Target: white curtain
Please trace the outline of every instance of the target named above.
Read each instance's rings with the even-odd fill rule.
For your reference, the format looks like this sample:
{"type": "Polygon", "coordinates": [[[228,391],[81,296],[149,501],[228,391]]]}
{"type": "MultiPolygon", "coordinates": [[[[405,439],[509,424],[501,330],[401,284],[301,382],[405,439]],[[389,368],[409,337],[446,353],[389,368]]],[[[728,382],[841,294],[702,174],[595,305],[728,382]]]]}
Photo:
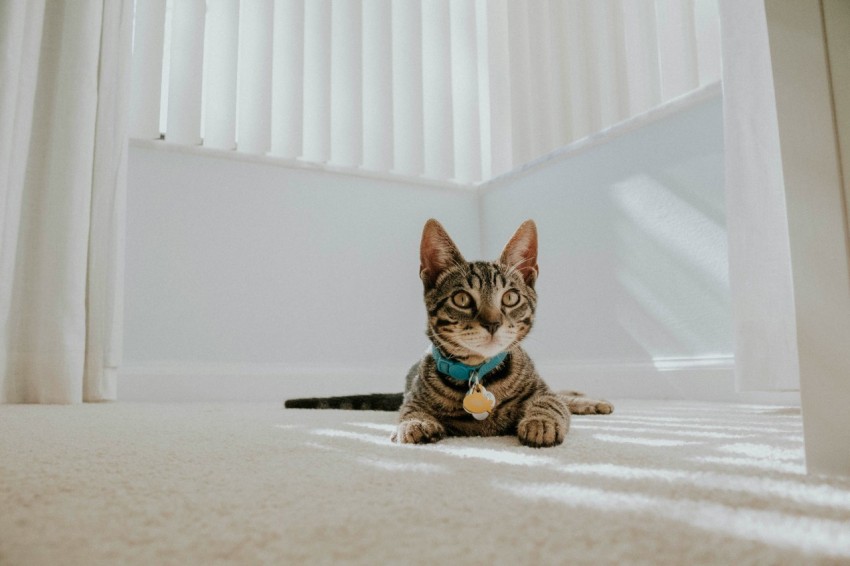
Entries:
{"type": "Polygon", "coordinates": [[[116,397],[116,373],[121,355],[123,240],[127,149],[127,125],[133,0],[4,0],[0,2],[0,244],[0,402],[59,403],[110,400],[116,397]]]}
{"type": "Polygon", "coordinates": [[[729,242],[730,284],[736,346],[735,351],[737,385],[740,390],[791,390],[799,388],[796,329],[784,184],[767,22],[764,0],[720,0],[722,35],[726,205],[729,242]]]}

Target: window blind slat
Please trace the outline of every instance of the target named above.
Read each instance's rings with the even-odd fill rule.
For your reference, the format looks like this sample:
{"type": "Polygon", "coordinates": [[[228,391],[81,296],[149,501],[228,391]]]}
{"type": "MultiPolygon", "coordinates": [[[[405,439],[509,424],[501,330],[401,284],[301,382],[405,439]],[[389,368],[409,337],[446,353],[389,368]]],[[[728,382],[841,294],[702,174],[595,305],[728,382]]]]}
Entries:
{"type": "Polygon", "coordinates": [[[272,18],[274,11],[274,0],[252,0],[240,3],[238,73],[238,121],[237,150],[241,152],[263,154],[268,153],[270,146],[271,84],[272,44],[272,18]]]}
{"type": "Polygon", "coordinates": [[[656,21],[654,0],[630,0],[622,3],[624,31],[625,64],[628,89],[628,115],[637,115],[650,109],[660,103],[660,75],[658,59],[658,42],[656,30],[656,21]]]}
{"type": "Polygon", "coordinates": [[[706,85],[721,79],[721,72],[720,18],[718,0],[695,0],[694,7],[695,29],[695,36],[698,64],[698,79],[700,85],[706,85]]]}
{"type": "Polygon", "coordinates": [[[508,46],[510,53],[511,107],[512,157],[513,163],[524,163],[530,161],[534,155],[532,150],[531,113],[532,98],[530,69],[531,65],[531,56],[529,38],[528,5],[527,0],[508,0],[508,7],[508,46]]]}
{"type": "Polygon", "coordinates": [[[662,100],[669,100],[698,87],[699,83],[696,48],[693,0],[656,0],[657,31],[659,40],[659,58],[662,100]]]}
{"type": "Polygon", "coordinates": [[[205,36],[212,40],[205,42],[203,95],[204,99],[204,145],[209,147],[230,150],[235,148],[236,124],[236,81],[237,75],[239,4],[238,0],[207,0],[207,10],[205,36]]]}
{"type": "Polygon", "coordinates": [[[394,168],[398,173],[410,175],[421,175],[424,170],[423,78],[422,24],[420,2],[401,2],[395,1],[392,5],[392,50],[393,72],[393,122],[394,168]]]}
{"type": "Polygon", "coordinates": [[[622,13],[619,0],[607,0],[603,2],[593,1],[589,5],[587,26],[592,29],[590,66],[592,72],[593,93],[590,97],[596,101],[592,126],[594,131],[608,127],[624,119],[627,115],[628,98],[625,87],[625,71],[624,66],[622,13]]]}
{"type": "Polygon", "coordinates": [[[508,39],[507,0],[476,0],[480,117],[482,145],[482,178],[487,179],[509,170],[512,166],[511,131],[510,111],[511,107],[508,39]]]}
{"type": "Polygon", "coordinates": [[[534,102],[531,106],[532,128],[534,133],[532,137],[532,150],[535,156],[541,155],[555,148],[559,144],[562,106],[560,102],[560,83],[555,72],[555,58],[552,51],[553,42],[550,18],[550,0],[537,0],[529,3],[529,45],[532,64],[530,69],[532,93],[534,102]]]}
{"type": "Polygon", "coordinates": [[[164,129],[170,142],[211,146],[294,159],[471,183],[491,178],[554,149],[652,108],[720,77],[718,0],[206,0],[146,0],[137,6],[131,125],[133,136],[155,138],[164,129]]]}
{"type": "Polygon", "coordinates": [[[441,179],[452,179],[455,173],[454,158],[453,114],[451,63],[451,42],[449,8],[449,0],[429,0],[421,4],[422,18],[423,102],[424,136],[424,174],[429,177],[441,179]]]}
{"type": "Polygon", "coordinates": [[[547,16],[550,29],[549,51],[551,60],[550,69],[554,83],[554,90],[553,103],[558,109],[557,119],[559,123],[553,124],[556,134],[556,146],[562,146],[572,141],[571,117],[567,102],[569,95],[569,78],[566,74],[569,68],[569,62],[567,57],[566,42],[562,25],[563,17],[563,7],[564,3],[560,0],[552,0],[549,4],[547,16]]]}
{"type": "Polygon", "coordinates": [[[304,75],[303,156],[307,160],[323,163],[330,159],[330,118],[331,112],[330,99],[331,77],[331,0],[310,0],[305,3],[304,75]]]}
{"type": "Polygon", "coordinates": [[[392,7],[391,0],[370,0],[363,3],[362,12],[363,69],[363,166],[369,170],[388,171],[393,168],[393,118],[394,114],[393,97],[392,24],[392,7]]]}
{"type": "Polygon", "coordinates": [[[201,121],[203,70],[205,15],[205,0],[181,0],[173,4],[169,82],[166,141],[197,146],[201,141],[200,131],[201,121]]]}
{"type": "Polygon", "coordinates": [[[477,62],[478,55],[476,29],[475,0],[453,0],[450,4],[451,83],[453,106],[453,121],[455,177],[458,181],[468,183],[481,181],[481,126],[480,122],[477,62]]]}
{"type": "Polygon", "coordinates": [[[130,122],[129,127],[130,136],[145,139],[155,139],[160,137],[160,96],[161,92],[166,0],[151,0],[137,4],[135,15],[134,33],[130,122]]]}
{"type": "Polygon", "coordinates": [[[305,42],[305,0],[276,0],[274,7],[271,115],[271,155],[293,159],[303,156],[304,147],[304,100],[305,86],[304,82],[305,42]]]}
{"type": "Polygon", "coordinates": [[[567,109],[566,118],[569,128],[569,140],[581,139],[591,133],[591,104],[589,84],[590,75],[586,53],[588,40],[585,28],[586,0],[565,0],[561,5],[562,46],[565,52],[562,58],[565,104],[567,109]]]}
{"type": "Polygon", "coordinates": [[[363,156],[362,75],[362,4],[360,0],[333,0],[332,8],[331,91],[331,162],[337,165],[357,167],[361,165],[363,156]]]}

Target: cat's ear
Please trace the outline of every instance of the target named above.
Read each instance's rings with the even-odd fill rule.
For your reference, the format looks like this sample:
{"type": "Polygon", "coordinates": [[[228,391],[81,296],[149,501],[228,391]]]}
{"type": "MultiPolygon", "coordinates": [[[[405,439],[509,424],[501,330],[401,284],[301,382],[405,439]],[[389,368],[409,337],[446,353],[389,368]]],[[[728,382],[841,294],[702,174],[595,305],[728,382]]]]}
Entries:
{"type": "Polygon", "coordinates": [[[446,269],[459,263],[465,263],[463,256],[440,223],[433,219],[429,219],[425,224],[423,231],[420,249],[420,277],[425,285],[426,289],[434,286],[440,274],[446,269]]]}
{"type": "Polygon", "coordinates": [[[538,243],[536,226],[533,220],[527,220],[520,225],[505,247],[500,257],[500,263],[508,269],[520,272],[526,284],[533,287],[539,272],[537,257],[538,243]]]}

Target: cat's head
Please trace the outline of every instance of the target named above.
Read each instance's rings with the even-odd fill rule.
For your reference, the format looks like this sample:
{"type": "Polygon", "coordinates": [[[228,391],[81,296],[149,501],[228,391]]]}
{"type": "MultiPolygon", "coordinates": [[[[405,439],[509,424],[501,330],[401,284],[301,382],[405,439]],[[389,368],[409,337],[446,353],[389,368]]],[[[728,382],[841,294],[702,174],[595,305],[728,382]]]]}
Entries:
{"type": "Polygon", "coordinates": [[[493,262],[467,262],[440,223],[432,219],[426,222],[423,232],[420,253],[421,259],[420,274],[425,290],[424,298],[428,314],[428,336],[444,354],[473,365],[490,358],[520,342],[529,332],[533,323],[537,297],[533,286],[538,275],[537,254],[537,231],[533,221],[528,220],[521,225],[505,247],[499,259],[493,262]]]}

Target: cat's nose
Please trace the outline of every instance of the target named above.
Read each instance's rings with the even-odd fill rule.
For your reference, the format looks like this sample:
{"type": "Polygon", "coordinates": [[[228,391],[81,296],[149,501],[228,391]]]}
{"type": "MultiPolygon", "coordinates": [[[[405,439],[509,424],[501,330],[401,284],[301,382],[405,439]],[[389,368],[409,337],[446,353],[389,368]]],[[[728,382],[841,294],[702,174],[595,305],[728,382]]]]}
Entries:
{"type": "Polygon", "coordinates": [[[491,335],[494,335],[502,324],[502,319],[501,314],[498,310],[484,306],[479,312],[477,318],[480,325],[488,331],[491,335]]]}

